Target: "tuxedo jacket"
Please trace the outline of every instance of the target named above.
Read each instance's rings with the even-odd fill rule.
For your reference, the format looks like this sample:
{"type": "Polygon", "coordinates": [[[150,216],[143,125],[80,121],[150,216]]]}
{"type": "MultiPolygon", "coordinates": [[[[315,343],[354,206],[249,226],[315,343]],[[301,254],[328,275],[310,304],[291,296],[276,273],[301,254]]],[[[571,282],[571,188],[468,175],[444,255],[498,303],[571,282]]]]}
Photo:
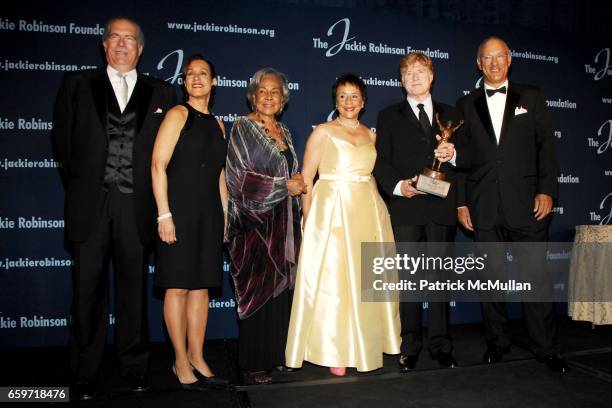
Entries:
{"type": "Polygon", "coordinates": [[[440,133],[435,118],[437,113],[443,126],[451,119],[455,124],[458,120],[458,114],[451,106],[433,101],[434,116],[431,133],[427,135],[408,102],[404,101],[386,108],[379,113],[377,123],[376,140],[377,158],[374,170],[374,176],[389,200],[389,208],[393,225],[422,225],[432,222],[444,225],[456,225],[456,197],[455,174],[453,166],[448,163],[442,165],[441,170],[446,173],[446,180],[452,183],[446,199],[430,195],[418,195],[411,198],[396,196],[393,192],[398,182],[419,175],[425,167],[431,167],[434,157],[433,151],[437,146],[435,135],[440,133]]]}
{"type": "MultiPolygon", "coordinates": [[[[115,95],[105,68],[66,73],[56,99],[53,119],[52,142],[55,159],[60,163],[62,179],[66,191],[65,206],[65,221],[67,237],[71,242],[87,241],[97,216],[103,192],[103,183],[109,146],[108,125],[108,95],[115,95]]],[[[137,113],[137,130],[132,151],[134,213],[139,235],[144,245],[150,241],[155,217],[155,209],[151,181],[151,162],[152,150],[158,129],[166,113],[176,102],[176,95],[173,86],[160,80],[138,73],[136,84],[128,103],[137,113]]]]}
{"type": "Polygon", "coordinates": [[[491,229],[498,220],[500,207],[509,226],[515,228],[530,226],[536,222],[533,213],[535,195],[541,193],[546,194],[556,199],[558,190],[558,167],[551,121],[545,105],[544,96],[538,88],[509,82],[499,144],[497,142],[487,104],[485,92],[482,88],[474,91],[457,102],[457,107],[465,122],[457,137],[457,168],[467,170],[460,174],[459,205],[467,205],[471,213],[473,225],[480,229],[491,229]]]}

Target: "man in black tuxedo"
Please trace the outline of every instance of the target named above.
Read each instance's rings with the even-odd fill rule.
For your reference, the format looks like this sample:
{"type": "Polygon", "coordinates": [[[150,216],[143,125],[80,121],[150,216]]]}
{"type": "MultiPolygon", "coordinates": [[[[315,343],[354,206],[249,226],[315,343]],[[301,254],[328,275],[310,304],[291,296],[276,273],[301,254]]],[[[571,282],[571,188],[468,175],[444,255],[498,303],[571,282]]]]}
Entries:
{"type": "Polygon", "coordinates": [[[137,72],[136,67],[144,46],[144,37],[138,24],[126,18],[114,18],[107,23],[102,43],[108,65],[103,68],[66,74],[56,99],[52,137],[54,155],[61,165],[61,173],[66,193],[65,202],[66,232],[74,260],[73,273],[73,300],[71,324],[71,363],[76,382],[74,392],[79,399],[93,398],[96,392],[98,373],[103,356],[108,319],[108,265],[112,258],[115,288],[115,341],[123,376],[127,378],[133,391],[141,391],[147,389],[148,341],[147,316],[146,311],[148,250],[155,222],[155,208],[152,193],[150,168],[152,149],[158,128],[166,111],[176,103],[175,91],[171,85],[137,72]]]}
{"type": "MultiPolygon", "coordinates": [[[[396,242],[454,242],[456,230],[456,196],[453,167],[447,163],[443,164],[441,170],[445,172],[452,185],[446,199],[419,192],[413,185],[415,178],[424,168],[432,165],[435,154],[443,163],[452,158],[452,145],[436,150],[436,136],[439,132],[435,117],[439,115],[440,122],[445,123],[449,120],[457,121],[457,115],[452,107],[432,100],[430,91],[434,76],[434,68],[431,59],[422,53],[412,53],[402,58],[399,66],[403,86],[407,94],[406,99],[381,111],[378,117],[376,142],[377,156],[374,172],[377,181],[389,199],[390,212],[396,242]]],[[[401,302],[400,309],[403,338],[399,363],[402,373],[414,369],[422,346],[422,329],[423,307],[422,302],[401,302]]],[[[447,302],[430,302],[428,306],[429,319],[428,330],[429,351],[432,358],[436,358],[443,367],[455,367],[457,363],[452,354],[452,343],[449,335],[448,306],[447,302]]]]}
{"type": "MultiPolygon", "coordinates": [[[[459,196],[458,219],[463,226],[474,233],[476,242],[546,242],[551,212],[558,188],[557,181],[558,167],[551,123],[541,91],[536,87],[508,82],[508,73],[512,58],[508,45],[499,38],[490,37],[481,44],[478,51],[477,64],[483,75],[484,86],[459,100],[456,105],[466,122],[457,137],[456,167],[467,169],[459,196]]],[[[559,356],[552,302],[523,303],[524,314],[533,349],[539,361],[545,362],[552,371],[567,372],[567,363],[559,356]]],[[[487,302],[482,304],[487,344],[484,360],[489,363],[496,363],[509,351],[510,339],[507,330],[507,318],[504,302],[487,302]]]]}

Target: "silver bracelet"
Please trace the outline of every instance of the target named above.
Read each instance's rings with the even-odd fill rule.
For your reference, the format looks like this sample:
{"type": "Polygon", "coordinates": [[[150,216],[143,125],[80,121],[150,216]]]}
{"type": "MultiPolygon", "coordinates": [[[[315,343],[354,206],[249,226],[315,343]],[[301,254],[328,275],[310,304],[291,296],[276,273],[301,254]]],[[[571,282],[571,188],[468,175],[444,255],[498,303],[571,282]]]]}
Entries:
{"type": "Polygon", "coordinates": [[[170,212],[160,214],[157,218],[157,221],[158,223],[163,220],[172,217],[172,213],[170,212]]]}

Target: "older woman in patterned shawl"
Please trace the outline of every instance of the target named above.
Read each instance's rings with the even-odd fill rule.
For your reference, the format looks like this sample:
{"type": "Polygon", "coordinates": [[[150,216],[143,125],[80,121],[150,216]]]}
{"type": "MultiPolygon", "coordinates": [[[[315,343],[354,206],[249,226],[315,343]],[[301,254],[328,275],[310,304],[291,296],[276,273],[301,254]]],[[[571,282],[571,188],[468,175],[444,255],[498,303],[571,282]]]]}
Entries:
{"type": "Polygon", "coordinates": [[[293,287],[301,235],[298,197],[306,186],[298,171],[298,163],[288,127],[276,119],[281,112],[288,99],[288,82],[286,76],[272,68],[264,68],[254,74],[247,91],[247,97],[252,109],[250,114],[237,119],[231,131],[226,167],[226,174],[229,196],[229,217],[228,228],[229,250],[233,266],[231,274],[234,285],[239,317],[239,365],[244,371],[246,382],[271,383],[271,368],[284,366],[284,354],[291,304],[290,291],[293,287]]]}

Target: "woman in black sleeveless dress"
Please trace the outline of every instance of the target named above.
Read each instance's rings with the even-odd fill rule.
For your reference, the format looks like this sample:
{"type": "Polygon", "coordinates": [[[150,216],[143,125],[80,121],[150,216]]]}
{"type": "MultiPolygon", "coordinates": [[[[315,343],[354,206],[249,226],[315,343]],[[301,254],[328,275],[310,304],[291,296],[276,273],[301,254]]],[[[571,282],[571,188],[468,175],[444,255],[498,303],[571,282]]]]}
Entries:
{"type": "Polygon", "coordinates": [[[167,114],[160,128],[153,151],[152,166],[153,189],[158,210],[158,233],[155,285],[165,289],[164,302],[164,318],[175,353],[174,372],[182,386],[187,389],[200,389],[207,382],[218,382],[203,357],[203,350],[208,312],[208,288],[222,286],[222,276],[224,221],[224,210],[227,206],[227,191],[223,169],[227,150],[222,122],[218,121],[209,111],[212,91],[216,83],[213,65],[198,54],[188,58],[184,68],[184,83],[188,98],[185,104],[175,106],[167,114]]]}

